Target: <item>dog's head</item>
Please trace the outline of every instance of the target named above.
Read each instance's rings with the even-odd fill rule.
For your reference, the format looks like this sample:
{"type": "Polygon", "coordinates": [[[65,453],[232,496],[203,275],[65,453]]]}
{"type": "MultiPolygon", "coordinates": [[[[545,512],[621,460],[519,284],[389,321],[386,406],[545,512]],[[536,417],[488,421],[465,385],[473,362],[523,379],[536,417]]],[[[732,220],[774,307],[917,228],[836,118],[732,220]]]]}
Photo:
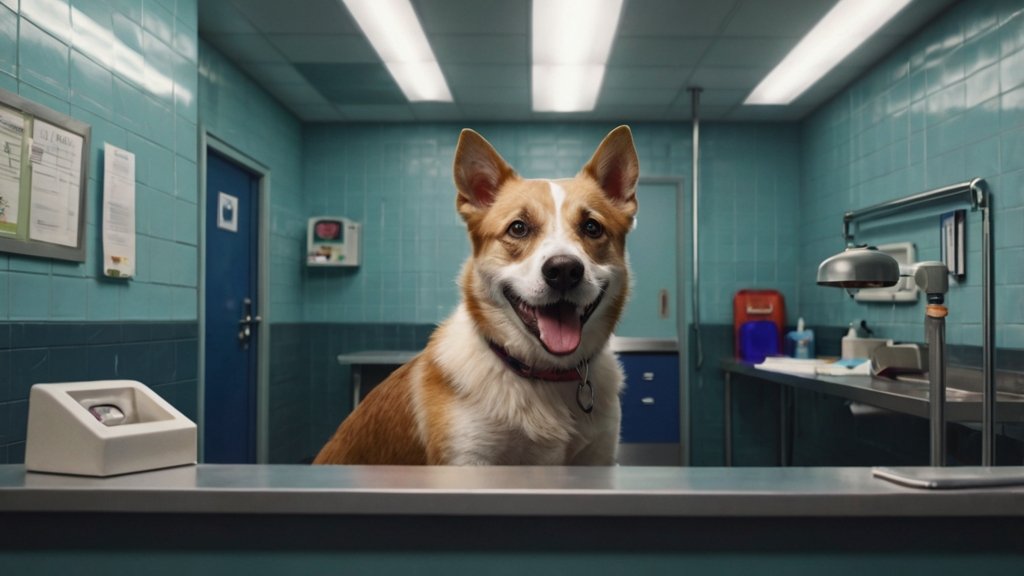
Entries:
{"type": "Polygon", "coordinates": [[[636,189],[639,167],[630,129],[621,125],[606,136],[592,157],[574,178],[551,180],[521,178],[482,136],[471,130],[462,130],[455,155],[454,168],[458,211],[467,224],[473,250],[462,275],[463,296],[468,310],[485,337],[532,365],[572,366],[598,352],[609,338],[625,304],[629,287],[625,240],[637,210],[636,189]]]}

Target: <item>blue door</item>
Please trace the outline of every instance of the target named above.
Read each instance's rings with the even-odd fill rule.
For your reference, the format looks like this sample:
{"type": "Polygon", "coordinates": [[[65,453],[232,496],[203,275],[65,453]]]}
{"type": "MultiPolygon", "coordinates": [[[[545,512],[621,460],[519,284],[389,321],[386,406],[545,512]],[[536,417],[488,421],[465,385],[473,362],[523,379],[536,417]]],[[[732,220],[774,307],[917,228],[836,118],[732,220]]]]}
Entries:
{"type": "Polygon", "coordinates": [[[256,290],[258,274],[258,177],[211,150],[207,156],[206,214],[206,283],[205,304],[206,326],[205,355],[204,461],[208,463],[252,463],[256,461],[256,399],[258,312],[255,307],[258,297],[256,290]]]}

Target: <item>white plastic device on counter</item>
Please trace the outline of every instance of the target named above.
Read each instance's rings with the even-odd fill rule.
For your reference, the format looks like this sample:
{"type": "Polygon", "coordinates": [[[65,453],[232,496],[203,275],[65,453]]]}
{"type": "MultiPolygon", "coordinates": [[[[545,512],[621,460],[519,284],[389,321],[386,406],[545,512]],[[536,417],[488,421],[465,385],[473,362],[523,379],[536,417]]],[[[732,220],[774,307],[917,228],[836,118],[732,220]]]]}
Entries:
{"type": "Polygon", "coordinates": [[[841,339],[841,357],[843,360],[864,359],[869,359],[873,350],[886,344],[890,340],[878,338],[863,338],[859,337],[855,326],[851,323],[847,335],[841,339]]]}
{"type": "Polygon", "coordinates": [[[150,389],[137,381],[125,380],[40,384],[33,385],[30,395],[25,462],[26,470],[101,477],[197,463],[197,426],[150,389]]]}

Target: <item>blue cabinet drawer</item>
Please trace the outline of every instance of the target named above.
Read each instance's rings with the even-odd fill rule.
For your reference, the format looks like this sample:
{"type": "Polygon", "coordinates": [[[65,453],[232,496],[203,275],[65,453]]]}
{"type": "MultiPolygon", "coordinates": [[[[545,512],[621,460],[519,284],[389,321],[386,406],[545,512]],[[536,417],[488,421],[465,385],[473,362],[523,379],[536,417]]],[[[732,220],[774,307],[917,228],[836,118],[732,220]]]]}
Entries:
{"type": "Polygon", "coordinates": [[[626,388],[621,399],[622,409],[621,442],[626,443],[680,442],[680,419],[679,414],[680,392],[678,354],[620,353],[619,357],[626,375],[626,388]]]}

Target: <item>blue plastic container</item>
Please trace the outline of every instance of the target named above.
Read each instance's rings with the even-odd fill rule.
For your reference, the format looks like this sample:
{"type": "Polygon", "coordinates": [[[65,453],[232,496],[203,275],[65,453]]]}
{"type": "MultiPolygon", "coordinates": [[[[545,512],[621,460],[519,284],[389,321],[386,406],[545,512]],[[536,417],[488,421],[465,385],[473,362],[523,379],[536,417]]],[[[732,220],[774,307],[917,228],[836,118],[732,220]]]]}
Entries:
{"type": "Polygon", "coordinates": [[[767,357],[779,354],[780,345],[777,325],[772,321],[760,320],[746,322],[740,326],[740,345],[739,356],[744,362],[761,363],[767,357]]]}

